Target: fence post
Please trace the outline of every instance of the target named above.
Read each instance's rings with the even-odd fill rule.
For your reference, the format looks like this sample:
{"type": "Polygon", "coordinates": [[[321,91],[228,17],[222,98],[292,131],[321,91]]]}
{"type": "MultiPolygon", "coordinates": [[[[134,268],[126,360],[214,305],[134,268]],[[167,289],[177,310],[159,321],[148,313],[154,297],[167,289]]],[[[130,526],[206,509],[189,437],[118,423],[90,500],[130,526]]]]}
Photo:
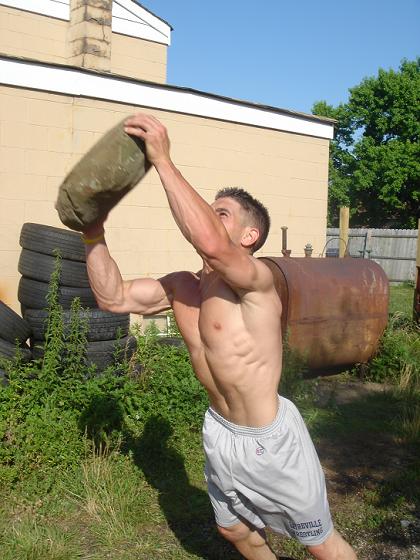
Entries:
{"type": "Polygon", "coordinates": [[[372,241],[371,242],[372,236],[372,230],[370,229],[368,229],[366,233],[365,244],[365,248],[363,257],[366,258],[366,254],[367,254],[367,258],[370,258],[371,251],[372,251],[371,247],[372,241]]]}
{"type": "Polygon", "coordinates": [[[413,320],[420,324],[420,220],[419,218],[418,223],[417,251],[416,263],[417,271],[417,276],[416,283],[414,291],[413,310],[413,320]]]}
{"type": "Polygon", "coordinates": [[[339,226],[339,257],[344,257],[348,252],[349,216],[349,207],[340,207],[339,226]]]}

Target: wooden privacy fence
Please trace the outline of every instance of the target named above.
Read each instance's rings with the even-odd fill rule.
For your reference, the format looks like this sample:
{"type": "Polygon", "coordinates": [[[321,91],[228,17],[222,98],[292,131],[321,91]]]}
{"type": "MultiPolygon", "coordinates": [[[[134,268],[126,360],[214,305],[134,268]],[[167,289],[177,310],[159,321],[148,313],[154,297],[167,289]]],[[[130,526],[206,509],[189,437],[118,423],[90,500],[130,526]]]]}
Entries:
{"type": "MultiPolygon", "coordinates": [[[[402,282],[407,281],[414,282],[416,277],[416,255],[418,230],[398,229],[349,229],[348,253],[354,257],[373,259],[382,266],[390,282],[402,282]]],[[[325,253],[328,256],[338,256],[339,240],[339,228],[327,228],[327,241],[325,253]]]]}

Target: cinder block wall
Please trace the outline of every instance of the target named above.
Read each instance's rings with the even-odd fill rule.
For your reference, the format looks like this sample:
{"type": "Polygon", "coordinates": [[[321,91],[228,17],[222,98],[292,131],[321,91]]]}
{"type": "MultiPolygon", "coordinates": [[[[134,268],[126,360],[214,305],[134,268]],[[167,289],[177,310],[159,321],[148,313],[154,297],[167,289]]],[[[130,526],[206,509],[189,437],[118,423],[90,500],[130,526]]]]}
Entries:
{"type": "Polygon", "coordinates": [[[0,5],[0,53],[16,57],[24,57],[45,62],[65,64],[114,73],[132,78],[166,84],[167,45],[111,32],[111,11],[102,9],[99,15],[96,10],[100,9],[89,5],[93,0],[75,0],[72,2],[71,21],[65,21],[42,15],[0,5]],[[98,16],[102,13],[102,19],[98,16]]]}
{"type": "Polygon", "coordinates": [[[69,22],[0,5],[0,52],[11,56],[24,57],[46,62],[66,64],[67,60],[66,45],[66,33],[69,22]]]}
{"type": "Polygon", "coordinates": [[[121,34],[113,33],[112,38],[111,61],[111,72],[136,79],[149,81],[157,83],[166,83],[167,77],[167,49],[166,45],[123,35],[121,34]]]}
{"type": "MultiPolygon", "coordinates": [[[[314,257],[321,252],[325,241],[327,202],[328,140],[187,115],[142,109],[160,118],[168,128],[172,144],[172,157],[188,181],[210,202],[218,189],[227,186],[243,186],[269,207],[272,218],[272,231],[262,254],[281,256],[281,225],[289,226],[289,245],[294,256],[303,256],[303,247],[308,241],[314,245],[314,257]]],[[[105,131],[121,119],[142,108],[115,103],[0,86],[0,298],[19,311],[17,299],[19,244],[19,233],[24,221],[61,226],[54,206],[60,182],[73,165],[105,131]]],[[[107,224],[107,237],[111,251],[126,279],[145,275],[156,277],[178,269],[199,270],[201,260],[180,234],[172,217],[157,174],[152,171],[111,213],[107,224]]]]}

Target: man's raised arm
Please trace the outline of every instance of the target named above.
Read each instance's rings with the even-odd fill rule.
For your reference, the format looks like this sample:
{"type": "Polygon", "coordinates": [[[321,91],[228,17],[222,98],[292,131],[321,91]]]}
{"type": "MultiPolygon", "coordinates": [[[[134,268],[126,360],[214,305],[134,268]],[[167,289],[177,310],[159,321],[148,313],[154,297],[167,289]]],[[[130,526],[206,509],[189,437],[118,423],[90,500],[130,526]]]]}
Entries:
{"type": "Polygon", "coordinates": [[[173,216],[184,237],[191,243],[206,262],[213,268],[221,273],[224,278],[232,287],[240,289],[261,289],[267,284],[272,283],[272,275],[267,273],[265,266],[252,257],[243,253],[232,243],[224,225],[213,209],[193,188],[185,179],[173,163],[170,157],[170,145],[166,129],[155,117],[143,114],[137,114],[125,121],[125,130],[128,134],[139,137],[145,142],[148,159],[156,168],[166,193],[173,216]]]}
{"type": "Polygon", "coordinates": [[[116,263],[110,254],[106,244],[103,223],[84,231],[83,237],[86,249],[86,258],[87,270],[90,284],[98,304],[101,309],[118,313],[134,313],[149,315],[161,312],[170,308],[172,297],[174,274],[170,274],[158,280],[147,278],[124,281],[116,263]]]}

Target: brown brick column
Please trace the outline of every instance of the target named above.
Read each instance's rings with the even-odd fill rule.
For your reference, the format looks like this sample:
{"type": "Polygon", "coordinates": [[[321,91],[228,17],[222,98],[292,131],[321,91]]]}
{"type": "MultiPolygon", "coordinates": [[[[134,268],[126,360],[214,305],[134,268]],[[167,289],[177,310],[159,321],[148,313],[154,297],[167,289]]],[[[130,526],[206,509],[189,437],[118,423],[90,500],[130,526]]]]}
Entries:
{"type": "Polygon", "coordinates": [[[111,41],[112,33],[111,29],[112,17],[112,0],[71,0],[70,5],[70,19],[67,37],[67,55],[68,63],[72,65],[103,71],[111,71],[111,41]]]}

